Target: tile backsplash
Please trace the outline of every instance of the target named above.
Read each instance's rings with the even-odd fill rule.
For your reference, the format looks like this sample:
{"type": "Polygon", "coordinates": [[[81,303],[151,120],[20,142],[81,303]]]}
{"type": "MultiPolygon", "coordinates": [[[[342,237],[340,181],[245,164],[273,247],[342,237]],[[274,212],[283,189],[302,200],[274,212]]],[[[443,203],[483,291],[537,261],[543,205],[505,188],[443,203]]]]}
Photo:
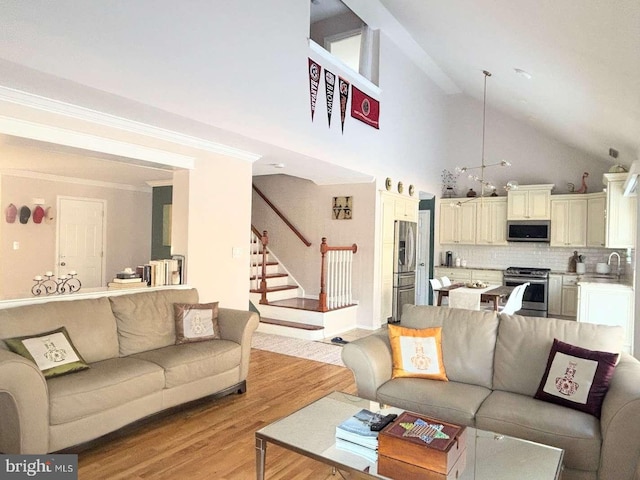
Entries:
{"type": "MultiPolygon", "coordinates": [[[[510,243],[506,246],[442,245],[439,256],[434,259],[435,265],[443,264],[443,251],[452,250],[454,259],[458,257],[467,262],[467,268],[489,268],[504,269],[512,266],[549,268],[555,272],[564,272],[568,270],[569,261],[575,251],[584,256],[587,272],[595,272],[597,262],[607,262],[610,252],[617,251],[621,258],[620,266],[622,275],[630,274],[633,255],[633,250],[619,249],[615,250],[602,248],[560,248],[541,243],[510,243]]],[[[613,256],[611,265],[614,273],[618,260],[613,256]]]]}

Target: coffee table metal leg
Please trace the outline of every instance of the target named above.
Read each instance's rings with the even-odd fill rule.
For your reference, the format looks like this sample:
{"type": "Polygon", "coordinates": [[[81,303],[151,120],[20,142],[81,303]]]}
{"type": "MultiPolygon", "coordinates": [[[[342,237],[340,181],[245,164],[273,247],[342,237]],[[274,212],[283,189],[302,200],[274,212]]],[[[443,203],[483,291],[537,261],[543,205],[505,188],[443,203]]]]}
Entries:
{"type": "Polygon", "coordinates": [[[256,476],[257,480],[264,480],[265,476],[265,468],[266,452],[267,444],[266,440],[260,438],[256,438],[255,449],[256,447],[256,476]]]}

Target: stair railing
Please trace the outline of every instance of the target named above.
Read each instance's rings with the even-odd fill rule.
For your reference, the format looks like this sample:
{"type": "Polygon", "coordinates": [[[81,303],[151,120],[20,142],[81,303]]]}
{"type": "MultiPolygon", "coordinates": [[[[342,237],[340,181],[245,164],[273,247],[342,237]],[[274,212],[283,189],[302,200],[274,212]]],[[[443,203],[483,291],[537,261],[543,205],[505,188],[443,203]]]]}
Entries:
{"type": "Polygon", "coordinates": [[[339,246],[331,247],[326,242],[327,238],[323,236],[320,248],[321,254],[321,272],[319,302],[318,310],[324,312],[345,306],[352,305],[352,268],[353,256],[357,251],[357,245],[347,246],[339,246]]]}
{"type": "Polygon", "coordinates": [[[255,282],[255,290],[259,291],[261,294],[260,304],[268,304],[267,296],[267,284],[266,280],[267,270],[267,246],[269,242],[268,232],[266,230],[261,233],[252,225],[251,228],[253,236],[252,242],[259,245],[258,250],[256,254],[261,255],[261,260],[251,264],[252,276],[255,282]]]}
{"type": "Polygon", "coordinates": [[[309,242],[285,216],[264,194],[262,191],[257,188],[255,184],[252,184],[252,187],[256,192],[265,202],[283,221],[293,232],[307,247],[311,246],[311,242],[309,242]]]}

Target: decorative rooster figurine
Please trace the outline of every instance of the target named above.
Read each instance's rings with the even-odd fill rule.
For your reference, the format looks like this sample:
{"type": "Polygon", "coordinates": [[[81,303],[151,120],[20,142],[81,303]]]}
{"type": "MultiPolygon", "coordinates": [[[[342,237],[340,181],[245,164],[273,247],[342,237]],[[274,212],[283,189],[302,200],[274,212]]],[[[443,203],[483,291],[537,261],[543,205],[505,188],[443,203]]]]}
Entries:
{"type": "Polygon", "coordinates": [[[576,193],[581,194],[587,193],[587,188],[586,179],[589,175],[589,173],[588,172],[584,172],[582,176],[582,183],[580,189],[577,190],[576,193]]]}

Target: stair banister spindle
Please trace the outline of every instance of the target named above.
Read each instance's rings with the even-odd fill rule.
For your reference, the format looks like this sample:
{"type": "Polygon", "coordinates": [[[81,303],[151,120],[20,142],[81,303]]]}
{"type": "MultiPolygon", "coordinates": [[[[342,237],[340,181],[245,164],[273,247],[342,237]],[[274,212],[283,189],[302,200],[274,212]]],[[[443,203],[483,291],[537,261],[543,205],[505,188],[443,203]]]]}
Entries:
{"type": "Polygon", "coordinates": [[[320,248],[321,256],[321,270],[320,289],[318,310],[322,312],[328,311],[327,303],[326,284],[326,254],[329,248],[326,242],[326,237],[322,237],[320,248]]]}
{"type": "Polygon", "coordinates": [[[260,241],[262,245],[262,264],[260,286],[261,295],[260,304],[268,304],[267,293],[266,271],[267,265],[267,246],[269,241],[268,237],[268,233],[265,229],[260,237],[260,241]]]}

